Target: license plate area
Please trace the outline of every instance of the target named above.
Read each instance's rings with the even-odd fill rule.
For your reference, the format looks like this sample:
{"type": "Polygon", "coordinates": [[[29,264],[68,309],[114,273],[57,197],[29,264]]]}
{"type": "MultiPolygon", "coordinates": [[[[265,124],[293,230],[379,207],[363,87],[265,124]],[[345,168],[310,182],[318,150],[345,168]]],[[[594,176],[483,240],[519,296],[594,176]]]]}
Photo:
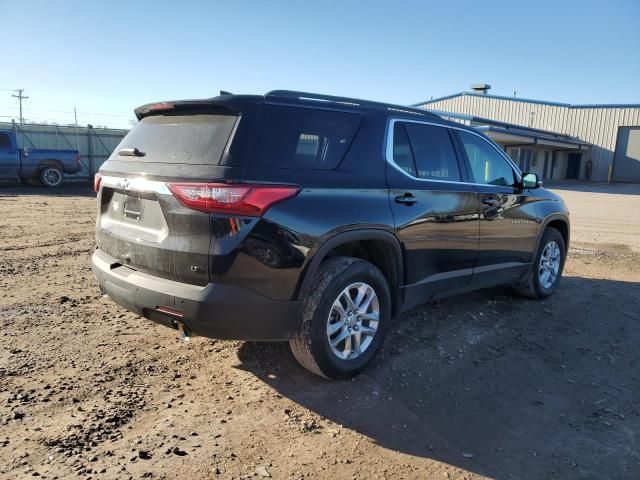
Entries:
{"type": "MultiPolygon", "coordinates": [[[[102,201],[99,222],[100,229],[106,235],[113,235],[123,241],[151,243],[161,243],[168,235],[168,226],[165,219],[161,204],[153,193],[131,191],[125,192],[120,189],[102,187],[101,197],[102,201]]],[[[119,249],[108,252],[112,257],[118,258],[122,251],[119,249]]]]}
{"type": "Polygon", "coordinates": [[[123,208],[123,212],[124,216],[135,221],[139,221],[142,215],[142,200],[138,197],[127,195],[124,199],[123,208]]]}

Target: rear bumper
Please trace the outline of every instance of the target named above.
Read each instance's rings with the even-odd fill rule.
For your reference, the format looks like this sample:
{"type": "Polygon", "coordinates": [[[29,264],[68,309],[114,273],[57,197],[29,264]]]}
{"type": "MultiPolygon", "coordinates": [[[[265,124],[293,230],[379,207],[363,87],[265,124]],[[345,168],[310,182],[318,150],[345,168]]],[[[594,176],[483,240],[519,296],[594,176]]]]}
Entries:
{"type": "Polygon", "coordinates": [[[301,315],[302,301],[276,301],[260,295],[252,291],[230,285],[210,284],[204,287],[172,281],[140,272],[119,264],[117,260],[98,249],[92,256],[92,269],[102,289],[118,304],[146,318],[169,327],[177,328],[178,322],[182,322],[191,333],[213,338],[264,341],[278,341],[290,339],[296,332],[301,315]],[[165,307],[165,310],[181,312],[181,316],[158,311],[157,307],[165,307]]]}

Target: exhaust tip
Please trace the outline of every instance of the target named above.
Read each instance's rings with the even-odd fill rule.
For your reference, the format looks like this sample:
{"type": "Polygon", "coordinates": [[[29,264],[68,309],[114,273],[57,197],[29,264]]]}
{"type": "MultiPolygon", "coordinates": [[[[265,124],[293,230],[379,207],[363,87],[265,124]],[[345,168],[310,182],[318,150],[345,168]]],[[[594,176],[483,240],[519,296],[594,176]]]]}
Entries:
{"type": "Polygon", "coordinates": [[[178,330],[181,339],[186,342],[193,336],[191,331],[188,326],[182,322],[183,312],[174,308],[167,306],[157,306],[152,309],[143,308],[143,316],[149,319],[178,330]]]}
{"type": "Polygon", "coordinates": [[[187,326],[182,322],[177,320],[173,320],[173,325],[178,331],[180,335],[181,340],[185,342],[189,341],[191,337],[191,333],[187,326]]]}

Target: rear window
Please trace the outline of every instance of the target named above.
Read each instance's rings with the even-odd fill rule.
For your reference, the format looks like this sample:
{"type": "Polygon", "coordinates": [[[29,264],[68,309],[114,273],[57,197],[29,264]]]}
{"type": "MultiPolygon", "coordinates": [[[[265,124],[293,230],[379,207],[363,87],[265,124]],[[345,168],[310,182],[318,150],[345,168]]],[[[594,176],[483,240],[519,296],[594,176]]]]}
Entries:
{"type": "Polygon", "coordinates": [[[407,123],[405,127],[409,136],[418,172],[418,177],[422,179],[430,179],[448,181],[461,181],[461,178],[456,154],[447,128],[425,124],[407,123]]]}
{"type": "Polygon", "coordinates": [[[360,123],[361,117],[356,114],[308,108],[285,107],[269,105],[265,105],[260,114],[248,156],[248,166],[257,167],[308,169],[333,169],[338,165],[346,152],[360,123]]]}
{"type": "Polygon", "coordinates": [[[114,156],[121,159],[165,163],[204,164],[218,164],[221,158],[234,126],[237,117],[232,115],[204,115],[156,115],[143,118],[129,133],[116,148],[114,156]],[[118,155],[120,149],[136,148],[145,154],[140,157],[122,156],[118,155]]]}
{"type": "Polygon", "coordinates": [[[5,149],[10,149],[12,145],[10,140],[8,134],[0,133],[0,148],[5,149]]]}
{"type": "Polygon", "coordinates": [[[415,177],[416,175],[415,162],[411,146],[403,123],[398,122],[394,124],[393,147],[393,160],[399,167],[410,175],[415,177]]]}

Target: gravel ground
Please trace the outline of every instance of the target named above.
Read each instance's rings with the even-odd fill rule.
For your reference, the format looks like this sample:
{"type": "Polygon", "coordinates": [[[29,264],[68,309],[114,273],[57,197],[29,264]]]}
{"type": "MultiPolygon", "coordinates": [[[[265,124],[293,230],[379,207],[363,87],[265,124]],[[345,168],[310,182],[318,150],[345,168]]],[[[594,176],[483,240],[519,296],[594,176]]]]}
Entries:
{"type": "Polygon", "coordinates": [[[595,249],[615,253],[633,253],[640,254],[640,184],[624,184],[588,183],[572,181],[550,183],[549,188],[563,197],[571,213],[572,229],[572,245],[577,247],[595,249]]]}
{"type": "Polygon", "coordinates": [[[561,287],[553,297],[543,302],[523,300],[502,287],[426,305],[398,318],[375,365],[352,381],[330,382],[311,375],[296,364],[286,344],[245,343],[197,338],[183,344],[175,332],[137,317],[100,296],[88,264],[93,247],[94,197],[85,191],[68,189],[52,194],[41,189],[9,188],[0,193],[0,478],[187,478],[191,479],[242,478],[404,478],[408,479],[477,478],[636,478],[640,477],[640,259],[638,255],[575,255],[569,258],[561,287]]]}

